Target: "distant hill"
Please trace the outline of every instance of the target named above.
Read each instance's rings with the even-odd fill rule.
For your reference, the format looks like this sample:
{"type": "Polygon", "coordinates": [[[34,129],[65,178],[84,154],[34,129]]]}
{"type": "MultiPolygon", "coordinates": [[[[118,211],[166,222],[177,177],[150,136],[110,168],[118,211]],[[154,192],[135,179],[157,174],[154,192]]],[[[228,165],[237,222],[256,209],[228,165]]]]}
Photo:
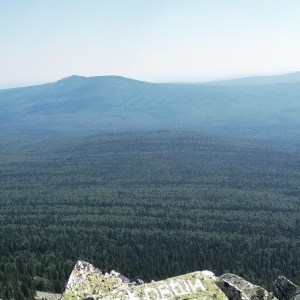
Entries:
{"type": "Polygon", "coordinates": [[[242,86],[246,86],[267,85],[271,84],[290,83],[295,83],[300,82],[300,72],[294,72],[296,73],[291,73],[279,75],[267,76],[254,76],[241,78],[226,80],[214,81],[206,83],[204,84],[209,84],[227,86],[235,86],[237,85],[242,86]]]}
{"type": "Polygon", "coordinates": [[[287,82],[298,79],[300,73],[263,78],[252,78],[228,81],[226,85],[220,83],[195,85],[187,84],[172,84],[150,83],[117,76],[107,76],[91,77],[73,76],[51,83],[28,87],[0,90],[0,130],[5,131],[58,131],[63,132],[86,131],[114,131],[172,129],[182,130],[231,131],[241,135],[272,131],[272,134],[281,134],[287,130],[297,132],[300,127],[300,82],[287,82]],[[253,84],[257,81],[274,84],[253,84]],[[242,86],[240,82],[249,82],[242,86]]]}

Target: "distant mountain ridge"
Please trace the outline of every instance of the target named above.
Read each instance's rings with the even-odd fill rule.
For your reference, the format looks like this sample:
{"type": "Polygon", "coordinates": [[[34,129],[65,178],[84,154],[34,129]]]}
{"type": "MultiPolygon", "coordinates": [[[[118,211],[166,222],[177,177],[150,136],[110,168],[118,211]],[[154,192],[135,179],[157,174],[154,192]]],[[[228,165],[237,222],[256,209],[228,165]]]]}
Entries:
{"type": "Polygon", "coordinates": [[[288,82],[299,78],[300,73],[263,78],[254,78],[232,80],[224,84],[224,82],[204,84],[182,84],[152,83],[116,76],[100,76],[94,77],[72,76],[50,83],[28,87],[0,90],[0,129],[14,131],[23,130],[52,130],[64,132],[79,131],[102,131],[155,130],[228,130],[254,132],[264,129],[278,132],[286,129],[296,131],[300,128],[300,82],[288,82]],[[249,85],[240,83],[247,81],[249,85]]]}
{"type": "Polygon", "coordinates": [[[248,86],[267,85],[271,84],[290,83],[295,83],[300,82],[300,72],[295,72],[293,73],[284,74],[278,75],[269,75],[253,76],[231,79],[213,81],[202,83],[200,84],[209,84],[227,86],[237,86],[235,85],[244,86],[248,86]]]}

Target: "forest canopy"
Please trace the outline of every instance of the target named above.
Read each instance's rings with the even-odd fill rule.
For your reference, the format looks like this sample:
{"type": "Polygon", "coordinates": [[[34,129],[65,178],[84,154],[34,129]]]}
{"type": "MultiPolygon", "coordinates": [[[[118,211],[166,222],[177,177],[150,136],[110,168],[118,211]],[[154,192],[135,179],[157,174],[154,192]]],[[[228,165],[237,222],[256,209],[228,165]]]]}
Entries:
{"type": "Polygon", "coordinates": [[[270,144],[262,145],[256,141],[223,138],[188,132],[171,132],[162,131],[145,133],[135,132],[127,133],[99,134],[86,137],[39,139],[20,138],[16,144],[9,135],[2,138],[0,154],[0,299],[33,299],[35,289],[56,292],[61,292],[77,259],[87,260],[104,271],[117,270],[131,279],[141,278],[146,281],[161,279],[194,271],[208,269],[220,275],[226,272],[235,273],[256,284],[261,285],[270,290],[274,279],[279,275],[284,275],[296,283],[300,283],[300,202],[299,198],[300,176],[300,155],[298,151],[270,144]]]}

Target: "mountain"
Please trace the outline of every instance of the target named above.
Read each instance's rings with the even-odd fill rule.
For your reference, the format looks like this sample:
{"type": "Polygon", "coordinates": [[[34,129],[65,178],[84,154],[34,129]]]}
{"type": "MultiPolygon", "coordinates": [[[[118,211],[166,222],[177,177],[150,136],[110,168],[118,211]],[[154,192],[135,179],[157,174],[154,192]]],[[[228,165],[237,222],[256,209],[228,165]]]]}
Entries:
{"type": "MultiPolygon", "coordinates": [[[[265,82],[278,82],[273,84],[241,86],[235,79],[225,86],[221,83],[196,85],[188,84],[172,84],[152,83],[135,80],[117,76],[105,76],[91,77],[73,76],[51,83],[28,87],[0,90],[0,129],[5,132],[26,131],[30,132],[43,131],[71,132],[86,131],[96,131],[161,130],[187,130],[228,131],[235,132],[240,135],[258,134],[280,135],[283,131],[291,133],[297,134],[300,127],[300,79],[296,82],[286,82],[289,75],[278,77],[270,78],[265,82]]],[[[290,78],[297,79],[297,75],[290,74],[290,78]]]]}

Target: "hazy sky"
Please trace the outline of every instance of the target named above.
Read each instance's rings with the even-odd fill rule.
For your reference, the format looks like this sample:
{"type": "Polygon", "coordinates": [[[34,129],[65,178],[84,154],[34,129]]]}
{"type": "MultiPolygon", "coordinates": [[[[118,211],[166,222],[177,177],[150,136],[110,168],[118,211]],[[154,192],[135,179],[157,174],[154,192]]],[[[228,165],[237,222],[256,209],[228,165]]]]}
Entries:
{"type": "Polygon", "coordinates": [[[74,74],[86,76],[109,75],[119,75],[149,81],[194,81],[242,75],[282,73],[300,71],[300,0],[294,0],[0,0],[0,88],[54,81],[74,74]]]}

